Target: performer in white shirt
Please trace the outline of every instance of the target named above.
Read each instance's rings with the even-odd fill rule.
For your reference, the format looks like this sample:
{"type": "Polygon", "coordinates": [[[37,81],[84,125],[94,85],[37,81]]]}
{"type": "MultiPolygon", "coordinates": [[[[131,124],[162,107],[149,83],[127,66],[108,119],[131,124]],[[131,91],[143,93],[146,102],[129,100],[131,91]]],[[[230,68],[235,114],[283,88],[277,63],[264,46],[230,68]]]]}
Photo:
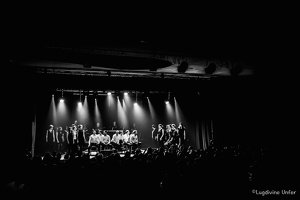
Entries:
{"type": "Polygon", "coordinates": [[[129,140],[130,136],[129,132],[130,133],[129,129],[128,131],[127,129],[123,135],[123,144],[126,149],[130,149],[130,146],[131,144],[129,140]]]}
{"type": "Polygon", "coordinates": [[[129,141],[132,146],[132,150],[135,150],[138,146],[140,144],[138,139],[137,130],[133,130],[131,134],[130,133],[129,141]]]}
{"type": "Polygon", "coordinates": [[[111,141],[111,143],[113,147],[114,148],[118,150],[120,150],[122,141],[122,135],[121,135],[119,130],[115,130],[117,131],[113,134],[111,141]],[[121,140],[121,144],[120,142],[121,140]]]}
{"type": "Polygon", "coordinates": [[[96,135],[96,130],[94,129],[93,128],[92,133],[89,137],[88,146],[88,154],[90,154],[91,149],[93,146],[98,148],[99,152],[100,151],[99,147],[100,143],[100,137],[97,133],[96,135]]]}
{"type": "Polygon", "coordinates": [[[100,137],[100,148],[101,150],[107,148],[105,147],[110,147],[111,145],[111,140],[110,135],[108,135],[106,130],[104,130],[100,137]]]}

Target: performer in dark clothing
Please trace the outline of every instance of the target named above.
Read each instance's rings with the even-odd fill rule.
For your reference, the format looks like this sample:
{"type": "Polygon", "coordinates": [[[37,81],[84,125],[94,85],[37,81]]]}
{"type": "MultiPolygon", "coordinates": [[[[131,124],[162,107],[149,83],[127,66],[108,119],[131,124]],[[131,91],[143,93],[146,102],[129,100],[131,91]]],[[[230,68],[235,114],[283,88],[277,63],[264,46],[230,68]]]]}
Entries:
{"type": "Polygon", "coordinates": [[[101,123],[97,122],[96,127],[93,129],[97,132],[95,133],[100,136],[102,133],[102,129],[103,129],[105,128],[101,128],[100,124],[101,123]]]}
{"type": "Polygon", "coordinates": [[[167,124],[166,127],[163,139],[164,145],[164,147],[168,147],[169,146],[171,131],[171,124],[167,124]]]}
{"type": "Polygon", "coordinates": [[[155,148],[158,148],[159,147],[158,142],[158,134],[157,129],[153,123],[152,126],[151,137],[153,141],[153,143],[155,148]]]}
{"type": "Polygon", "coordinates": [[[50,152],[51,154],[55,149],[54,150],[55,146],[55,133],[54,126],[51,124],[46,132],[46,144],[47,146],[46,151],[50,152]]]}
{"type": "Polygon", "coordinates": [[[86,144],[85,131],[83,128],[83,125],[81,124],[77,127],[79,127],[78,132],[78,140],[79,154],[81,155],[84,150],[85,144],[86,144]]]}
{"type": "Polygon", "coordinates": [[[168,149],[171,145],[176,146],[178,146],[179,142],[179,138],[178,131],[175,124],[171,124],[170,126],[169,124],[170,128],[168,130],[169,134],[169,138],[168,139],[166,143],[165,141],[165,145],[168,149]]]}
{"type": "Polygon", "coordinates": [[[178,128],[176,129],[178,129],[179,141],[179,145],[181,146],[185,146],[186,138],[186,129],[183,125],[182,122],[179,122],[178,128]]]}
{"type": "Polygon", "coordinates": [[[113,125],[111,129],[112,130],[119,130],[119,126],[118,128],[117,124],[115,120],[113,123],[113,125]]]}
{"type": "Polygon", "coordinates": [[[66,129],[67,127],[67,131],[65,130],[67,134],[66,136],[68,137],[66,137],[67,141],[67,154],[70,154],[72,152],[73,140],[73,135],[71,134],[72,128],[67,126],[66,129]]]}
{"type": "Polygon", "coordinates": [[[63,130],[61,126],[59,126],[56,132],[56,136],[57,148],[57,152],[60,153],[65,153],[66,136],[66,132],[63,130]]]}
{"type": "Polygon", "coordinates": [[[69,127],[69,131],[67,137],[68,150],[68,154],[74,153],[73,154],[77,153],[77,129],[75,125],[76,124],[72,124],[72,125],[73,126],[69,127]]]}
{"type": "Polygon", "coordinates": [[[159,146],[159,147],[164,148],[164,143],[165,131],[162,124],[158,124],[157,137],[158,142],[159,146]]]}

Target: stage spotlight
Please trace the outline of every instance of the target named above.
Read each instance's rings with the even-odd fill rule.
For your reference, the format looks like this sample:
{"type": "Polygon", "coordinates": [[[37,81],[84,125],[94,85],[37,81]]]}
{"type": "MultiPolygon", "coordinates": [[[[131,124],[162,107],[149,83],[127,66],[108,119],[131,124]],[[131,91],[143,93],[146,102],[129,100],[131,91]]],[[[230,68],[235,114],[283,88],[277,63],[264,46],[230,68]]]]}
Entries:
{"type": "Polygon", "coordinates": [[[111,92],[108,92],[107,95],[111,95],[111,92]]]}
{"type": "Polygon", "coordinates": [[[60,100],[61,103],[64,102],[63,95],[63,89],[61,90],[62,94],[60,100]]]}
{"type": "Polygon", "coordinates": [[[124,92],[124,95],[128,95],[128,92],[124,92]]]}
{"type": "Polygon", "coordinates": [[[79,106],[81,107],[82,105],[81,94],[81,90],[79,91],[80,93],[78,105],[79,106]]]}
{"type": "Polygon", "coordinates": [[[181,73],[185,73],[188,68],[188,63],[186,61],[182,61],[178,67],[177,68],[178,72],[181,73]]]}
{"type": "Polygon", "coordinates": [[[170,98],[170,92],[168,92],[168,96],[166,101],[165,99],[165,104],[169,104],[170,98]]]}
{"type": "Polygon", "coordinates": [[[212,73],[216,71],[215,70],[217,69],[217,67],[215,63],[210,63],[205,69],[205,73],[208,74],[214,74],[212,73]]]}
{"type": "Polygon", "coordinates": [[[139,105],[137,103],[137,92],[135,91],[136,96],[134,106],[135,106],[139,105]]]}

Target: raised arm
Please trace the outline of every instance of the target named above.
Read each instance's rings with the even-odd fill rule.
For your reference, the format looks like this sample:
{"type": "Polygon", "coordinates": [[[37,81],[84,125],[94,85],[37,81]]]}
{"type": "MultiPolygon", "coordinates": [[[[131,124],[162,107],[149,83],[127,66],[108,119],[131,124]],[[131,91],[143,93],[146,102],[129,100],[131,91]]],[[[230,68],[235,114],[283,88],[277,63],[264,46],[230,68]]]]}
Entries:
{"type": "Polygon", "coordinates": [[[88,148],[90,146],[91,140],[91,136],[93,135],[90,135],[89,137],[88,144],[88,148]]]}
{"type": "Polygon", "coordinates": [[[69,131],[66,131],[66,136],[67,144],[69,144],[69,131]]]}
{"type": "Polygon", "coordinates": [[[165,133],[164,129],[162,129],[162,134],[160,138],[159,139],[161,142],[163,138],[165,134],[165,133]]]}
{"type": "Polygon", "coordinates": [[[152,140],[154,137],[154,133],[156,129],[155,127],[152,127],[152,140]]]}
{"type": "Polygon", "coordinates": [[[55,136],[57,143],[59,143],[58,136],[58,129],[56,132],[56,138],[55,136]]]}
{"type": "Polygon", "coordinates": [[[54,128],[52,132],[53,136],[53,142],[55,142],[55,130],[54,128]]]}
{"type": "Polygon", "coordinates": [[[84,129],[83,132],[83,136],[85,143],[87,141],[85,135],[86,129],[84,129]]]}
{"type": "Polygon", "coordinates": [[[108,136],[108,144],[110,144],[111,140],[111,138],[109,134],[108,136]]]}

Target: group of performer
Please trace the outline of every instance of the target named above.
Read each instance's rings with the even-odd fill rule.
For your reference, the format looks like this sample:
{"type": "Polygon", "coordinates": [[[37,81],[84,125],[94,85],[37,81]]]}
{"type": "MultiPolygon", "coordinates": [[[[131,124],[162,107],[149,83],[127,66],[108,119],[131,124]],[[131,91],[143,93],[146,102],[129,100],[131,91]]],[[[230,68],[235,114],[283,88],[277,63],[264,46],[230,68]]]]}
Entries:
{"type": "MultiPolygon", "coordinates": [[[[108,149],[114,149],[118,150],[127,149],[132,150],[137,148],[141,144],[139,135],[134,123],[134,128],[128,129],[119,129],[115,121],[110,129],[101,128],[99,122],[97,123],[95,128],[92,129],[91,133],[89,133],[85,125],[79,124],[76,119],[75,122],[70,126],[66,126],[64,130],[61,126],[56,127],[56,128],[52,125],[50,125],[46,133],[46,137],[47,151],[55,151],[61,153],[81,153],[87,149],[89,154],[93,146],[95,147],[100,151],[108,149]],[[111,131],[113,132],[112,136],[109,135],[107,131],[111,131]]],[[[159,123],[156,127],[153,123],[152,128],[152,139],[156,142],[155,146],[162,148],[167,148],[173,145],[180,147],[185,145],[186,140],[186,129],[180,121],[177,127],[176,124],[168,124],[164,127],[165,126],[159,123]]]]}
{"type": "Polygon", "coordinates": [[[64,130],[61,126],[56,127],[56,128],[52,125],[50,125],[46,132],[46,137],[47,151],[53,152],[54,151],[62,153],[72,154],[70,153],[80,154],[87,149],[89,154],[92,148],[92,147],[96,147],[97,151],[101,151],[107,149],[113,149],[119,150],[126,149],[131,151],[137,148],[140,144],[137,129],[129,129],[125,130],[117,128],[116,122],[113,122],[113,126],[109,130],[113,131],[112,138],[107,132],[108,130],[101,128],[99,121],[96,125],[91,134],[88,133],[88,130],[85,125],[79,124],[77,120],[70,126],[66,126],[64,130]]]}
{"type": "Polygon", "coordinates": [[[167,148],[173,145],[180,147],[180,146],[184,146],[187,139],[186,138],[186,129],[183,125],[180,121],[177,127],[176,124],[168,124],[164,127],[162,124],[158,124],[157,127],[153,124],[152,127],[152,139],[156,142],[158,147],[161,148],[167,148]]]}
{"type": "Polygon", "coordinates": [[[113,133],[112,137],[112,139],[108,133],[107,135],[107,130],[103,130],[103,131],[98,133],[94,128],[93,131],[92,135],[90,135],[88,143],[88,153],[90,153],[92,147],[96,147],[97,149],[101,151],[102,150],[111,149],[113,148],[119,151],[125,150],[129,150],[130,151],[134,150],[138,147],[140,143],[138,139],[137,132],[138,131],[133,129],[131,133],[129,129],[124,132],[123,130],[116,130],[114,134],[113,133]]]}

